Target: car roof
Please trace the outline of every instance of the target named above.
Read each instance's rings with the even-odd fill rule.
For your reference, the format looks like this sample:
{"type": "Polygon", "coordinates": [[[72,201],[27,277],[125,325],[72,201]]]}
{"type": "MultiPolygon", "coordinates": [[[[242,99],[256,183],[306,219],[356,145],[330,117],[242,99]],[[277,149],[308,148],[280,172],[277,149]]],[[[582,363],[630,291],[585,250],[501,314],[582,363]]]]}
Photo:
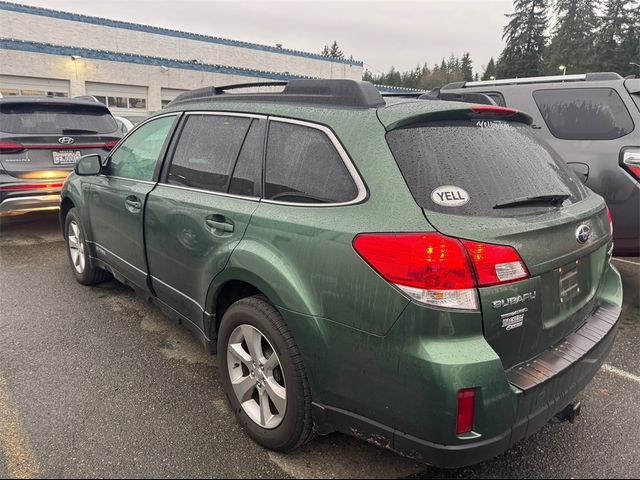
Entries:
{"type": "Polygon", "coordinates": [[[0,98],[0,105],[15,104],[26,104],[55,105],[77,105],[86,106],[108,110],[105,105],[93,100],[77,98],[61,97],[28,96],[27,96],[9,96],[0,98]]]}

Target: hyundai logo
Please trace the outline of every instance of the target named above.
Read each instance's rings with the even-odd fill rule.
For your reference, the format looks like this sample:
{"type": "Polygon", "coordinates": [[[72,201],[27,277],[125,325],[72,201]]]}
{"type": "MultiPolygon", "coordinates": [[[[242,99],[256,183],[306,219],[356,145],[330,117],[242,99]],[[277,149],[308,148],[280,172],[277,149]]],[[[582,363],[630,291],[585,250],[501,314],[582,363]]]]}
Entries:
{"type": "Polygon", "coordinates": [[[61,137],[58,139],[58,143],[65,145],[73,144],[75,142],[74,138],[70,137],[61,137]]]}
{"type": "Polygon", "coordinates": [[[591,228],[589,225],[583,224],[577,228],[576,233],[576,238],[578,242],[582,244],[586,243],[589,239],[591,235],[591,228]]]}

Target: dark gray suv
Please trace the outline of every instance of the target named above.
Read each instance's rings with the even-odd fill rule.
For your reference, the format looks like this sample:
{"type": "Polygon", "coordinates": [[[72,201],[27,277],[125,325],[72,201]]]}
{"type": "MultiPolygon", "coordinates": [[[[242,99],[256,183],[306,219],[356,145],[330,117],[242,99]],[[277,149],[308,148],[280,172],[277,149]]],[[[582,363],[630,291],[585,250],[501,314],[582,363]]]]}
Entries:
{"type": "Polygon", "coordinates": [[[0,99],[0,216],[19,214],[32,211],[58,209],[60,201],[60,191],[66,178],[82,155],[91,154],[106,155],[117,143],[122,135],[107,107],[93,99],[12,96],[0,99]]]}
{"type": "Polygon", "coordinates": [[[441,88],[442,92],[453,93],[473,92],[486,94],[498,105],[512,107],[529,113],[534,119],[534,126],[542,136],[561,156],[590,188],[604,197],[610,208],[614,224],[615,254],[620,255],[640,256],[640,78],[624,78],[614,73],[592,73],[590,74],[453,83],[441,88]]]}

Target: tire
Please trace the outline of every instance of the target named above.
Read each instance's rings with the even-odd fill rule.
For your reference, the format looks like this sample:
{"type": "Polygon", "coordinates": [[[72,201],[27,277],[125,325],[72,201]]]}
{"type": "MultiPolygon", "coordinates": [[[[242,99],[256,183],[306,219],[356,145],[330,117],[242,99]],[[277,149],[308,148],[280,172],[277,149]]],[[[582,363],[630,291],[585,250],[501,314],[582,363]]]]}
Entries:
{"type": "Polygon", "coordinates": [[[86,240],[86,236],[76,208],[70,209],[65,218],[64,235],[66,243],[68,256],[71,268],[78,282],[84,285],[91,285],[103,282],[111,278],[111,274],[103,269],[96,267],[93,263],[86,240]]]}
{"type": "Polygon", "coordinates": [[[291,333],[284,320],[275,307],[262,296],[252,296],[238,301],[229,307],[222,318],[218,339],[218,362],[223,386],[238,421],[253,440],[266,448],[281,452],[290,452],[303,444],[311,437],[312,427],[311,396],[301,356],[291,333]],[[255,340],[260,335],[260,354],[252,354],[248,346],[247,338],[255,340]],[[265,415],[263,409],[265,392],[269,399],[267,403],[269,410],[265,415]],[[250,375],[254,359],[262,359],[257,361],[254,376],[250,375]],[[233,385],[232,380],[239,381],[247,387],[233,385]],[[230,353],[231,348],[238,352],[240,347],[241,355],[230,353]],[[282,395],[284,391],[286,403],[283,409],[282,395]],[[247,390],[247,395],[236,393],[247,390]]]}

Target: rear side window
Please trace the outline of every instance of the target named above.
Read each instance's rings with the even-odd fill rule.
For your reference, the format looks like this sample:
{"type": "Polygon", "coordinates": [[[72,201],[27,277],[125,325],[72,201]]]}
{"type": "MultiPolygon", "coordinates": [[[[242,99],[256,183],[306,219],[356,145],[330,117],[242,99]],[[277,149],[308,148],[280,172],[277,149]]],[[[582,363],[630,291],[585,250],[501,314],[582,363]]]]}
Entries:
{"type": "Polygon", "coordinates": [[[233,171],[228,193],[236,195],[255,197],[261,197],[262,164],[266,124],[265,120],[254,119],[247,134],[233,171]]]}
{"type": "Polygon", "coordinates": [[[232,117],[212,115],[190,115],[187,119],[179,139],[168,174],[167,183],[177,185],[216,192],[226,193],[231,174],[251,122],[251,118],[232,117]]]}
{"type": "Polygon", "coordinates": [[[628,134],[633,131],[634,125],[631,117],[623,101],[614,89],[606,88],[581,88],[574,89],[539,90],[533,93],[535,101],[552,135],[559,139],[572,140],[612,140],[628,134]]]}
{"type": "Polygon", "coordinates": [[[271,121],[269,127],[265,172],[265,198],[276,201],[315,204],[348,202],[356,198],[358,190],[342,158],[331,141],[323,131],[314,128],[281,122],[271,121]]]}
{"type": "Polygon", "coordinates": [[[118,128],[114,119],[108,110],[102,106],[98,108],[90,106],[77,105],[39,104],[9,104],[0,105],[0,130],[5,133],[20,134],[46,134],[63,135],[86,134],[107,134],[116,133],[118,128]]]}
{"type": "MultiPolygon", "coordinates": [[[[569,195],[567,202],[576,202],[584,198],[585,191],[580,182],[557,155],[538,140],[530,126],[523,124],[481,120],[477,121],[461,121],[435,122],[391,131],[386,136],[388,143],[413,196],[420,207],[432,211],[461,215],[502,216],[515,214],[513,209],[495,209],[496,205],[518,199],[543,195],[569,195]]],[[[517,208],[518,215],[540,211],[540,204],[517,208]]]]}
{"type": "Polygon", "coordinates": [[[498,92],[482,92],[491,98],[496,104],[497,105],[501,106],[506,107],[506,103],[504,98],[502,94],[498,92]]]}

